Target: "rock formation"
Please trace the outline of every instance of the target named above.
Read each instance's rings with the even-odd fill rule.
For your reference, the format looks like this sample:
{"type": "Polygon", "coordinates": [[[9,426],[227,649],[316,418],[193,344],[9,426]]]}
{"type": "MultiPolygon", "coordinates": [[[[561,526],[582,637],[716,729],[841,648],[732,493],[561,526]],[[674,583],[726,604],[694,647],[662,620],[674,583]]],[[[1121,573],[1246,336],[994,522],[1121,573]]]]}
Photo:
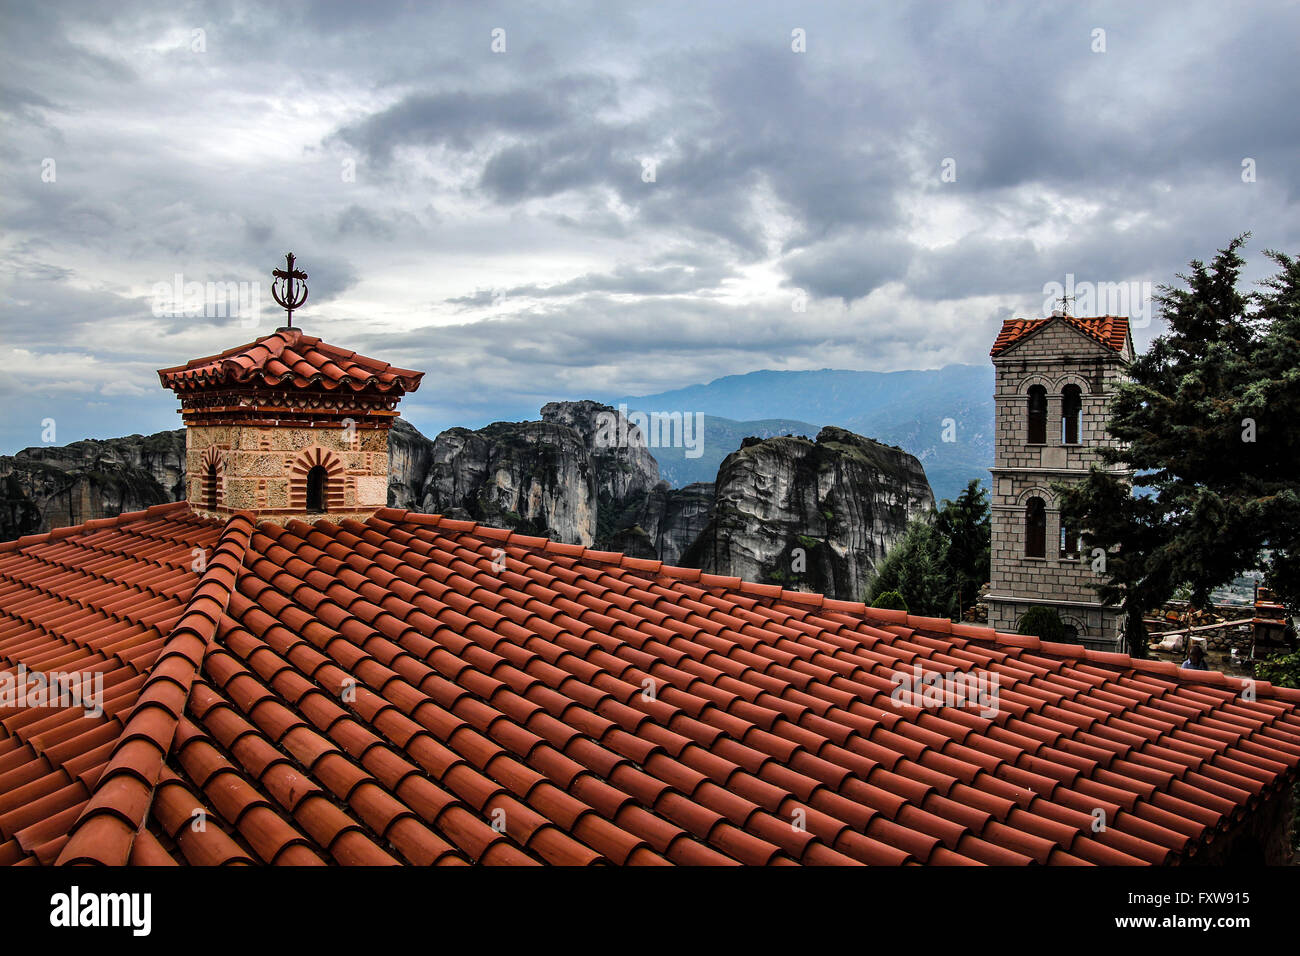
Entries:
{"type": "Polygon", "coordinates": [[[637,557],[659,559],[669,564],[681,565],[685,554],[709,523],[714,508],[714,483],[693,483],[681,489],[673,489],[665,482],[661,482],[621,513],[613,524],[620,529],[612,534],[604,546],[611,550],[624,552],[637,557]]]}
{"type": "Polygon", "coordinates": [[[814,591],[845,600],[861,600],[877,563],[902,533],[908,521],[934,507],[934,498],[923,469],[914,456],[839,428],[827,427],[812,441],[798,436],[750,440],[724,460],[715,483],[713,518],[686,554],[684,563],[716,573],[814,591]]]}
{"type": "Polygon", "coordinates": [[[185,438],[184,428],[146,436],[135,435],[105,440],[82,440],[66,446],[39,446],[27,448],[12,456],[0,456],[0,541],[117,514],[184,498],[185,438]]]}
{"type": "Polygon", "coordinates": [[[609,448],[600,441],[600,414],[618,415],[613,409],[591,401],[550,403],[542,409],[543,421],[498,422],[477,430],[455,428],[442,432],[431,443],[406,425],[398,439],[402,452],[393,452],[390,505],[475,520],[570,543],[605,547],[613,534],[622,528],[619,517],[639,504],[659,482],[658,466],[634,426],[628,426],[629,443],[609,448]]]}
{"type": "MultiPolygon", "coordinates": [[[[558,540],[856,600],[861,598],[875,567],[912,517],[933,506],[933,496],[922,467],[914,456],[839,428],[824,427],[814,441],[801,437],[749,438],[722,462],[715,480],[674,488],[661,480],[657,463],[635,426],[627,426],[628,443],[611,447],[602,437],[601,415],[618,415],[611,407],[586,401],[549,403],[542,410],[542,421],[495,423],[479,429],[452,428],[431,440],[399,418],[390,433],[390,506],[459,517],[558,540]]],[[[181,431],[26,449],[12,457],[0,457],[0,540],[184,498],[185,434],[181,431]]]]}

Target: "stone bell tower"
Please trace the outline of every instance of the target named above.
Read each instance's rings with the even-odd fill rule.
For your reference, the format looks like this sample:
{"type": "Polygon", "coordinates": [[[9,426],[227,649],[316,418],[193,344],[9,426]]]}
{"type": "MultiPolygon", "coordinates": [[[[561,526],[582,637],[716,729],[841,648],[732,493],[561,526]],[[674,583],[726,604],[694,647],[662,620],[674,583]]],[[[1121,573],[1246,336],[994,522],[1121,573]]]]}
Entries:
{"type": "Polygon", "coordinates": [[[1062,519],[1054,484],[1084,480],[1091,466],[1107,467],[1098,459],[1097,448],[1115,443],[1106,430],[1112,393],[1134,356],[1128,318],[1111,316],[1087,318],[1059,314],[1043,319],[1006,320],[990,353],[996,372],[995,411],[995,454],[991,524],[991,588],[987,597],[990,626],[1014,633],[1024,612],[1034,605],[1054,608],[1065,623],[1068,639],[1097,650],[1123,650],[1121,610],[1100,604],[1094,586],[1100,581],[1089,554],[1082,553],[1081,529],[1069,527],[1062,519]]]}
{"type": "MultiPolygon", "coordinates": [[[[387,504],[388,432],[397,415],[396,406],[406,392],[417,390],[423,373],[398,368],[325,343],[290,325],[256,341],[158,372],[163,386],[176,392],[187,429],[187,498],[194,512],[220,520],[241,509],[273,521],[365,519],[387,504]]],[[[289,275],[307,278],[294,270],[290,260],[289,275]]]]}

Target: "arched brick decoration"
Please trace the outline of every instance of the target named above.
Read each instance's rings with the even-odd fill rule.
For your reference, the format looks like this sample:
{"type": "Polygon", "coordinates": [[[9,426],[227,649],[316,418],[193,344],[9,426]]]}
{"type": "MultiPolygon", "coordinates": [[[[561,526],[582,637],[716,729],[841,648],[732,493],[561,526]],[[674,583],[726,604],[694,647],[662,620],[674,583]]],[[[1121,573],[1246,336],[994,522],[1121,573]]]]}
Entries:
{"type": "Polygon", "coordinates": [[[1016,393],[1022,396],[1026,394],[1031,386],[1038,385],[1043,387],[1049,395],[1057,391],[1056,384],[1052,379],[1042,373],[1032,373],[1019,380],[1015,385],[1016,393]]]}
{"type": "Polygon", "coordinates": [[[1077,616],[1069,614],[1063,613],[1058,608],[1058,613],[1061,618],[1063,623],[1067,628],[1073,627],[1076,635],[1080,635],[1088,633],[1088,628],[1084,620],[1077,616]]]}
{"type": "Polygon", "coordinates": [[[1060,394],[1066,385],[1072,384],[1077,385],[1084,396],[1100,393],[1094,392],[1094,384],[1085,377],[1075,372],[1070,372],[1054,379],[1048,390],[1050,394],[1060,394]]]}
{"type": "Polygon", "coordinates": [[[1024,506],[1031,497],[1038,497],[1042,499],[1049,510],[1054,510],[1056,506],[1056,497],[1050,489],[1042,486],[1035,485],[1025,489],[1019,493],[1016,500],[1018,505],[1024,506]]]}
{"type": "Polygon", "coordinates": [[[337,454],[317,446],[312,446],[298,456],[291,467],[289,482],[289,502],[292,509],[305,511],[307,506],[307,474],[313,467],[322,466],[327,474],[324,498],[327,513],[345,510],[344,482],[344,466],[337,454]]]}
{"type": "Polygon", "coordinates": [[[211,503],[215,500],[217,508],[225,504],[224,489],[224,479],[225,461],[221,449],[213,445],[207,447],[201,455],[198,479],[197,498],[193,503],[206,510],[211,510],[211,503]]]}

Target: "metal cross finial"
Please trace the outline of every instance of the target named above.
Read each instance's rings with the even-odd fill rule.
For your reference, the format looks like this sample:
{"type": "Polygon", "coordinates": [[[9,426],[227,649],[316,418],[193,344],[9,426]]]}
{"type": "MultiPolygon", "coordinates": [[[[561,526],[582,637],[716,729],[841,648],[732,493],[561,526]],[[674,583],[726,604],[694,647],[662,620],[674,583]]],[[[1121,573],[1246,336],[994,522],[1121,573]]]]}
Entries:
{"type": "Polygon", "coordinates": [[[292,314],[304,304],[308,295],[308,288],[305,281],[308,277],[306,273],[294,268],[295,256],[291,253],[286,253],[287,268],[273,270],[272,297],[288,314],[288,328],[293,329],[292,314]],[[295,280],[300,282],[300,286],[295,287],[295,280]]]}
{"type": "Polygon", "coordinates": [[[1056,300],[1062,304],[1062,315],[1068,315],[1068,311],[1069,303],[1073,302],[1076,297],[1063,295],[1060,299],[1056,300]]]}

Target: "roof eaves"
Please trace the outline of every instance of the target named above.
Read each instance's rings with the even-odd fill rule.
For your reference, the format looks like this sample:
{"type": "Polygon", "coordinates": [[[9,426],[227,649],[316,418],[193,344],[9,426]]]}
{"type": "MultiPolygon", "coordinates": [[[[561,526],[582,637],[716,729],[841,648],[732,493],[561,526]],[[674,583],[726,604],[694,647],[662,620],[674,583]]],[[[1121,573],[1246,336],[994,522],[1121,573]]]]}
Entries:
{"type": "Polygon", "coordinates": [[[270,386],[291,385],[298,388],[316,385],[332,392],[346,386],[356,393],[371,388],[385,394],[401,389],[409,392],[417,390],[424,373],[402,368],[325,343],[318,337],[303,335],[300,329],[282,329],[272,334],[210,356],[194,359],[182,365],[157,370],[163,388],[186,390],[224,384],[255,384],[259,380],[270,386]],[[319,360],[337,366],[342,375],[334,380],[322,374],[319,360]],[[267,363],[271,361],[278,361],[286,369],[280,373],[268,371],[267,363]],[[289,360],[285,358],[286,351],[293,349],[289,360]]]}
{"type": "Polygon", "coordinates": [[[138,520],[187,511],[189,506],[186,501],[159,504],[139,511],[123,513],[117,516],[95,519],[79,524],[54,529],[48,532],[23,536],[17,539],[0,542],[0,554],[21,550],[30,546],[58,540],[91,531],[98,531],[107,528],[116,527],[138,520]]]}
{"type": "Polygon", "coordinates": [[[1113,341],[1113,325],[1122,321],[1126,340],[1131,348],[1131,324],[1125,316],[1110,316],[1084,317],[1055,315],[1040,319],[1006,319],[990,352],[992,358],[1000,358],[1035,336],[1056,321],[1082,334],[1092,341],[1113,352],[1123,355],[1125,350],[1124,342],[1117,346],[1113,341]]]}
{"type": "Polygon", "coordinates": [[[1040,333],[1054,321],[1062,317],[1053,316],[1045,319],[1023,320],[1009,320],[1022,322],[1023,326],[999,346],[996,342],[990,354],[995,358],[1003,357],[1040,333]]]}

